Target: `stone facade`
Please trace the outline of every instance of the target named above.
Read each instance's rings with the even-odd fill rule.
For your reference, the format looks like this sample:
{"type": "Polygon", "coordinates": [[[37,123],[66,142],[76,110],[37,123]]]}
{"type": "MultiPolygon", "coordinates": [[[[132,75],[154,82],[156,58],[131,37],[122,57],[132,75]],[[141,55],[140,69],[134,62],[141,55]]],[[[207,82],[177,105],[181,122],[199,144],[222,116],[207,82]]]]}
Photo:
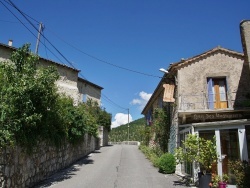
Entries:
{"type": "MultiPolygon", "coordinates": [[[[58,91],[70,97],[74,100],[74,104],[76,105],[80,102],[82,102],[83,95],[87,95],[87,99],[91,99],[97,101],[100,105],[101,91],[103,88],[91,82],[84,79],[78,77],[79,70],[70,67],[50,60],[46,59],[40,57],[39,59],[38,66],[43,67],[51,66],[55,66],[58,72],[60,77],[56,84],[58,87],[58,91]]],[[[5,61],[9,59],[12,52],[16,50],[16,48],[2,44],[0,42],[0,61],[5,61]]]]}
{"type": "Polygon", "coordinates": [[[191,110],[204,110],[208,109],[207,102],[207,78],[212,77],[222,77],[226,78],[228,88],[227,89],[229,103],[229,107],[233,108],[237,96],[235,95],[243,90],[246,92],[250,78],[250,74],[247,74],[245,67],[246,66],[243,55],[241,54],[230,53],[230,51],[219,47],[207,52],[204,57],[188,60],[181,65],[178,69],[178,92],[179,96],[177,99],[179,103],[178,105],[179,109],[184,111],[191,110]]]}
{"type": "MultiPolygon", "coordinates": [[[[217,47],[203,53],[187,59],[182,59],[176,63],[170,64],[168,71],[163,77],[142,112],[146,116],[155,108],[159,98],[163,92],[163,84],[175,84],[175,90],[172,96],[176,100],[172,104],[173,108],[168,115],[171,117],[171,123],[168,152],[173,152],[174,148],[181,146],[183,140],[185,141],[187,134],[196,134],[200,137],[211,140],[214,136],[216,140],[216,148],[218,156],[217,165],[211,172],[218,172],[218,175],[227,174],[231,171],[228,165],[228,160],[240,159],[249,161],[250,157],[250,91],[249,83],[250,79],[249,59],[250,49],[250,21],[243,21],[240,25],[243,49],[244,54],[231,50],[220,47],[217,47]]],[[[176,174],[186,173],[193,174],[194,182],[198,179],[198,171],[202,168],[194,164],[190,166],[183,163],[176,166],[176,174]]],[[[231,178],[228,183],[234,183],[231,178]]],[[[169,90],[164,93],[172,94],[169,90]]],[[[169,105],[169,101],[163,105],[169,105]]]]}
{"type": "Polygon", "coordinates": [[[7,188],[13,187],[20,188],[31,187],[33,185],[51,175],[57,171],[66,167],[83,157],[94,151],[98,146],[98,139],[86,134],[84,138],[80,144],[74,146],[68,143],[66,143],[59,148],[49,146],[42,142],[35,148],[33,153],[29,155],[25,152],[19,147],[9,148],[1,151],[0,160],[0,187],[7,188]]]}
{"type": "Polygon", "coordinates": [[[87,100],[91,100],[97,102],[99,106],[101,103],[100,99],[101,97],[101,91],[103,88],[88,81],[84,79],[80,78],[78,78],[77,86],[80,94],[79,99],[80,102],[86,102],[87,100]]]}
{"type": "Polygon", "coordinates": [[[59,80],[56,81],[56,84],[58,88],[59,93],[65,94],[67,96],[71,97],[73,100],[75,105],[77,105],[80,101],[79,99],[81,94],[78,89],[77,84],[78,86],[78,76],[79,70],[74,69],[67,66],[50,61],[42,58],[39,59],[39,63],[38,65],[42,67],[53,66],[55,66],[59,74],[60,75],[59,80]]]}

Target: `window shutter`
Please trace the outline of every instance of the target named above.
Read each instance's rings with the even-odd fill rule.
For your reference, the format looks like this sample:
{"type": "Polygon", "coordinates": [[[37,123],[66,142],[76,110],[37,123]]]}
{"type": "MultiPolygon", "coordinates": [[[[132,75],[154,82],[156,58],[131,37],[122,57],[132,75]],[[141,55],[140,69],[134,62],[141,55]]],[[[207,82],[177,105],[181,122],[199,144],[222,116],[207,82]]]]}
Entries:
{"type": "Polygon", "coordinates": [[[214,109],[214,99],[213,95],[214,95],[213,93],[213,89],[212,78],[208,78],[207,80],[208,90],[208,108],[210,109],[214,109]]]}

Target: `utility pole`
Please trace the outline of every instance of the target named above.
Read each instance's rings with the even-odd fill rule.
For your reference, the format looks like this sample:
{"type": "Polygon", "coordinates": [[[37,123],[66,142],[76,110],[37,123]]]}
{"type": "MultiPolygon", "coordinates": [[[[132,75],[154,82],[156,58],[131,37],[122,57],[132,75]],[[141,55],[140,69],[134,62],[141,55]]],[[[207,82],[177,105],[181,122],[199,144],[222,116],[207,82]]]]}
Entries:
{"type": "Polygon", "coordinates": [[[129,140],[129,108],[128,110],[128,142],[129,140]]]}
{"type": "Polygon", "coordinates": [[[38,51],[40,39],[41,32],[42,32],[44,28],[42,23],[40,22],[39,26],[39,30],[37,40],[35,52],[35,54],[38,54],[38,51]]]}

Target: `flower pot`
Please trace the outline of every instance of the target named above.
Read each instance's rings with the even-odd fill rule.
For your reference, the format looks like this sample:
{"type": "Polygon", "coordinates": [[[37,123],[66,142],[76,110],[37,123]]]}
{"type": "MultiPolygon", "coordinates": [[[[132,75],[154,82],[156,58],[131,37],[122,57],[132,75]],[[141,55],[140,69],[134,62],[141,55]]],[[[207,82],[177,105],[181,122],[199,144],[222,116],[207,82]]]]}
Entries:
{"type": "Polygon", "coordinates": [[[219,188],[226,188],[226,185],[228,185],[224,182],[219,182],[218,185],[219,183],[219,188]]]}
{"type": "Polygon", "coordinates": [[[210,184],[212,177],[213,176],[209,173],[204,174],[201,172],[198,173],[199,183],[199,188],[210,188],[209,184],[210,184]]]}

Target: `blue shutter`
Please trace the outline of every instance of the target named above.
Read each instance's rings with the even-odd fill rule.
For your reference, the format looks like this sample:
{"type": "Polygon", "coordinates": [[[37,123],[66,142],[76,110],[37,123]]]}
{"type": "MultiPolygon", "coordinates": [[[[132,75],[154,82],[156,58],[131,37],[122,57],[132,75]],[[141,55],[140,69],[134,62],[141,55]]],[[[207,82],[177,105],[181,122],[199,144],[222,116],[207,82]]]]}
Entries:
{"type": "Polygon", "coordinates": [[[149,125],[150,126],[152,122],[151,112],[151,108],[149,111],[148,109],[147,116],[147,125],[149,125]]]}
{"type": "Polygon", "coordinates": [[[207,80],[208,88],[208,108],[210,109],[214,109],[214,102],[213,100],[214,96],[213,98],[214,93],[213,95],[213,89],[212,78],[208,78],[207,80]]]}

